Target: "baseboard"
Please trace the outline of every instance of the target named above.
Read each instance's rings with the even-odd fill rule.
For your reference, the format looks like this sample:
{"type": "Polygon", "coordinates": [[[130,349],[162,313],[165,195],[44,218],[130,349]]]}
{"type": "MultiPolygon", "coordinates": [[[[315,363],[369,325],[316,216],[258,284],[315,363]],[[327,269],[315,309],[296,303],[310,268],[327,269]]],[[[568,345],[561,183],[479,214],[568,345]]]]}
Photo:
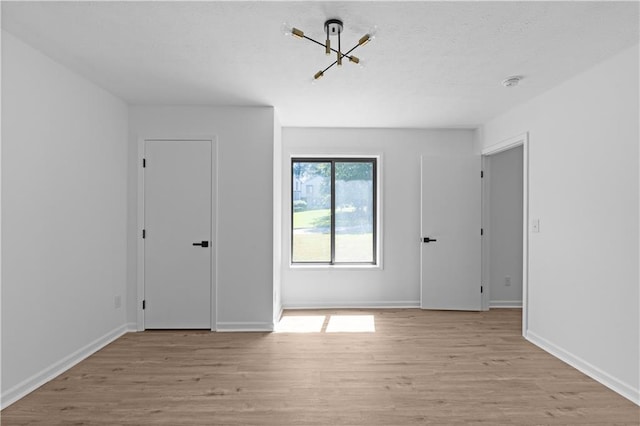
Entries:
{"type": "Polygon", "coordinates": [[[217,322],[216,332],[272,332],[274,329],[274,324],[266,322],[217,322]]]}
{"type": "Polygon", "coordinates": [[[383,302],[304,302],[300,302],[283,304],[283,309],[354,309],[377,309],[408,308],[420,308],[420,301],[385,301],[383,302]]]}
{"type": "Polygon", "coordinates": [[[137,324],[138,323],[132,322],[125,324],[126,330],[126,332],[136,332],[138,331],[137,324]]]}
{"type": "Polygon", "coordinates": [[[512,300],[514,301],[506,300],[496,300],[494,301],[490,301],[489,303],[489,307],[490,309],[495,308],[522,308],[522,300],[512,300]]]}
{"type": "Polygon", "coordinates": [[[274,318],[274,324],[276,324],[281,320],[284,310],[281,306],[277,314],[274,318]]]}
{"type": "Polygon", "coordinates": [[[595,366],[552,343],[531,331],[528,331],[525,337],[532,343],[578,370],[619,394],[628,399],[637,405],[640,405],[640,389],[635,389],[630,385],[625,383],[603,371],[595,366]]]}
{"type": "Polygon", "coordinates": [[[109,332],[41,371],[28,378],[9,389],[1,395],[0,409],[4,409],[20,399],[61,374],[128,332],[128,323],[109,332]]]}

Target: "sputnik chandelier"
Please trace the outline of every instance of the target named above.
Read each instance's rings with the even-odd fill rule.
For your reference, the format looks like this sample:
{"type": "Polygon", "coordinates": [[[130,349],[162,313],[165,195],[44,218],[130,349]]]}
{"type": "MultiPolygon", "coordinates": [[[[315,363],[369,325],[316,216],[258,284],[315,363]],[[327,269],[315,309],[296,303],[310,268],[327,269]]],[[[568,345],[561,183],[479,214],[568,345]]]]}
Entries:
{"type": "Polygon", "coordinates": [[[355,64],[360,64],[360,59],[351,54],[355,49],[366,44],[374,38],[371,32],[361,37],[356,45],[349,50],[343,53],[341,49],[341,34],[343,30],[343,22],[338,19],[329,19],[324,24],[324,28],[326,35],[326,40],[324,44],[305,35],[303,31],[296,28],[289,27],[287,24],[283,24],[283,28],[285,35],[291,35],[296,38],[308,40],[325,48],[325,54],[329,57],[332,53],[336,53],[336,60],[324,69],[317,72],[314,76],[314,80],[318,80],[327,71],[335,65],[342,67],[343,58],[347,58],[351,62],[355,64]],[[331,42],[330,37],[337,37],[337,50],[331,47],[331,42]]]}

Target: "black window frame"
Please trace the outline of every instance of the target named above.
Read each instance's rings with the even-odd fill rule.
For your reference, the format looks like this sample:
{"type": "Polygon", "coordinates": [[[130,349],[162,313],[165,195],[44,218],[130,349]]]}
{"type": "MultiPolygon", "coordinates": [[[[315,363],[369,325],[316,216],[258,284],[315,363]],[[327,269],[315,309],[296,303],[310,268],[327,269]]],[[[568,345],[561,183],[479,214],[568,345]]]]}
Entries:
{"type": "Polygon", "coordinates": [[[291,179],[290,192],[290,214],[291,218],[290,223],[290,263],[293,265],[365,265],[378,266],[378,157],[292,157],[290,165],[290,175],[291,179]],[[347,163],[372,163],[372,217],[373,221],[372,240],[372,262],[336,262],[335,259],[335,187],[335,164],[340,162],[347,163]],[[331,258],[329,262],[323,261],[293,261],[293,255],[294,245],[293,241],[294,237],[294,186],[295,182],[294,175],[294,162],[317,163],[331,163],[331,176],[330,180],[331,198],[331,204],[330,208],[331,214],[330,233],[331,253],[331,258]]]}

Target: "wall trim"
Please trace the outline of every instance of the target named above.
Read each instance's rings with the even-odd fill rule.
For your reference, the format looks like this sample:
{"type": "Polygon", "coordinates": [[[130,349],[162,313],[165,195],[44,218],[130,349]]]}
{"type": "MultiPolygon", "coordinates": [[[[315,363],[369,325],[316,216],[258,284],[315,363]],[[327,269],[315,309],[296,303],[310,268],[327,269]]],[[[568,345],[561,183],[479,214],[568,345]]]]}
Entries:
{"type": "Polygon", "coordinates": [[[124,324],[112,330],[79,349],[68,355],[39,372],[26,379],[9,389],[1,395],[1,399],[0,408],[4,409],[71,368],[77,364],[95,353],[128,332],[130,327],[136,330],[136,324],[124,324]]]}
{"type": "MultiPolygon", "coordinates": [[[[528,329],[528,308],[529,268],[529,133],[526,132],[521,134],[485,147],[481,153],[483,158],[482,163],[483,169],[487,164],[487,157],[518,146],[522,146],[523,164],[523,218],[522,232],[523,236],[522,267],[522,335],[526,337],[528,329]]],[[[490,232],[482,239],[482,265],[481,278],[484,283],[490,283],[490,279],[488,269],[490,252],[489,248],[490,234],[491,234],[487,220],[490,214],[486,201],[486,197],[488,197],[488,181],[482,183],[482,227],[490,232]]],[[[483,294],[482,305],[485,310],[489,308],[490,300],[490,286],[487,284],[488,291],[483,294]]]]}
{"type": "Polygon", "coordinates": [[[271,322],[218,322],[216,325],[216,331],[219,332],[273,332],[274,328],[274,324],[271,322]]]}
{"type": "Polygon", "coordinates": [[[630,385],[614,377],[579,357],[529,330],[525,337],[529,341],[564,362],[631,401],[640,407],[640,389],[635,389],[630,385]]]}
{"type": "Polygon", "coordinates": [[[523,305],[522,300],[493,300],[489,302],[489,307],[490,309],[497,308],[522,308],[523,305]]]}
{"type": "Polygon", "coordinates": [[[420,300],[414,301],[392,301],[370,302],[305,302],[287,303],[283,304],[283,309],[301,310],[304,309],[378,309],[409,308],[420,308],[420,300]]]}
{"type": "Polygon", "coordinates": [[[282,318],[284,311],[284,309],[281,305],[275,317],[274,318],[274,324],[277,324],[282,318]]]}

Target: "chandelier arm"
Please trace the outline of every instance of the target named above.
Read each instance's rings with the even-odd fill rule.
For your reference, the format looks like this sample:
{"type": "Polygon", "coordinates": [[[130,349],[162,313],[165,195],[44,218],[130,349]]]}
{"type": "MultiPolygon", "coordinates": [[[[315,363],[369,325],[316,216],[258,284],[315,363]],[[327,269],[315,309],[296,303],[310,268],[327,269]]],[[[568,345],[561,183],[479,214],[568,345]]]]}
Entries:
{"type": "Polygon", "coordinates": [[[342,55],[343,56],[349,58],[347,59],[351,59],[352,58],[348,55],[352,52],[358,47],[360,46],[360,44],[356,44],[355,46],[342,55]]]}
{"type": "MultiPolygon", "coordinates": [[[[304,34],[303,38],[315,43],[323,47],[323,48],[327,48],[326,47],[324,43],[321,43],[305,35],[304,34]]],[[[351,59],[351,57],[347,54],[349,53],[359,46],[360,45],[356,45],[356,46],[346,53],[343,53],[342,56],[348,58],[346,59],[351,59]]],[[[336,53],[338,53],[338,51],[336,49],[330,48],[330,50],[336,53]]]]}
{"type": "Polygon", "coordinates": [[[333,67],[333,66],[337,64],[337,60],[335,61],[330,65],[323,70],[322,73],[323,74],[329,69],[333,67]]]}

